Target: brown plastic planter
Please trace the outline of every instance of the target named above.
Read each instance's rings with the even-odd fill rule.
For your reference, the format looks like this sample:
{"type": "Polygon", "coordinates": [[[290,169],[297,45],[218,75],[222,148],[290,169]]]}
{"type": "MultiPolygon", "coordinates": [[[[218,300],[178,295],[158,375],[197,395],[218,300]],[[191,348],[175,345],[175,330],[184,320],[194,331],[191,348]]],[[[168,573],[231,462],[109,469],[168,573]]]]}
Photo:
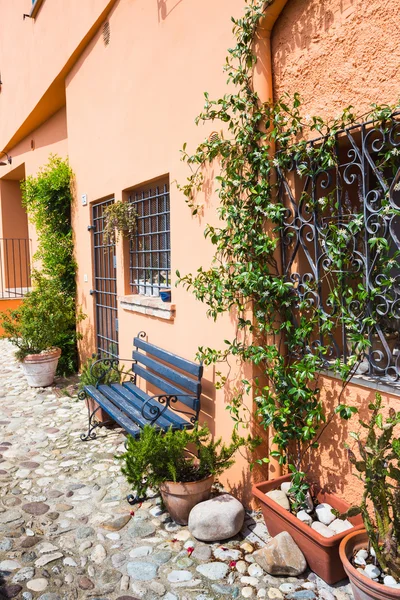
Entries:
{"type": "Polygon", "coordinates": [[[400,589],[396,589],[373,581],[359,572],[353,566],[350,562],[350,558],[353,556],[354,552],[362,548],[367,548],[368,544],[368,538],[366,530],[362,531],[356,531],[352,532],[345,537],[340,544],[339,552],[345,571],[349,578],[355,600],[396,600],[400,599],[400,589]]]}
{"type": "MultiPolygon", "coordinates": [[[[275,536],[282,531],[286,531],[291,535],[302,551],[310,568],[325,581],[331,585],[346,577],[346,574],[339,556],[339,545],[348,532],[342,532],[330,538],[326,538],[301,521],[290,512],[284,509],[277,503],[265,495],[269,491],[280,488],[281,483],[290,481],[291,475],[279,477],[279,478],[254,485],[252,490],[254,495],[260,501],[263,514],[268,531],[271,536],[275,536]]],[[[349,508],[348,504],[333,494],[321,491],[316,495],[319,502],[326,502],[341,512],[345,512],[349,508]]],[[[357,531],[363,529],[361,515],[349,519],[357,531]]]]}

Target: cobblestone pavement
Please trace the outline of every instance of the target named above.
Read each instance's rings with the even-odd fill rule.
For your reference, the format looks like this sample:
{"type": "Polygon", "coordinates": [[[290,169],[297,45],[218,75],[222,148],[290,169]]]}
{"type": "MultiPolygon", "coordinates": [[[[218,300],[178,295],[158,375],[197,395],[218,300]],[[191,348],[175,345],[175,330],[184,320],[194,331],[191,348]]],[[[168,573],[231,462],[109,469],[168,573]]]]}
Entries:
{"type": "Polygon", "coordinates": [[[252,561],[252,552],[269,538],[265,527],[256,515],[248,515],[241,537],[219,544],[204,544],[192,539],[188,528],[177,526],[161,508],[157,497],[147,501],[133,514],[125,498],[129,490],[114,455],[123,450],[124,436],[120,430],[100,430],[98,439],[83,444],[78,436],[85,430],[87,418],[85,407],[78,399],[59,394],[55,389],[35,390],[27,386],[20,368],[13,358],[13,348],[6,340],[0,340],[0,598],[55,600],[95,599],[100,600],[132,600],[136,598],[147,600],[210,600],[218,598],[283,598],[303,600],[350,600],[351,594],[348,584],[330,588],[312,573],[305,574],[302,579],[271,577],[252,561]]]}

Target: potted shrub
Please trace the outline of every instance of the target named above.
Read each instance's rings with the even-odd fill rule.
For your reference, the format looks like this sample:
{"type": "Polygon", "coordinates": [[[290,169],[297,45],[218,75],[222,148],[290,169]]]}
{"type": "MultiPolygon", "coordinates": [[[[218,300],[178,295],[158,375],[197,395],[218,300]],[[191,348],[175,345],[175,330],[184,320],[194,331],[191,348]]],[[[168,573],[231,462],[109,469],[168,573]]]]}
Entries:
{"type": "MultiPolygon", "coordinates": [[[[395,436],[396,426],[400,425],[400,413],[390,408],[385,419],[382,410],[382,397],[376,393],[376,401],[369,406],[372,413],[369,423],[360,420],[360,425],[367,430],[364,440],[357,432],[351,435],[357,441],[358,457],[348,448],[349,459],[356,469],[364,487],[362,499],[360,505],[351,509],[352,513],[360,513],[366,530],[352,533],[344,538],[340,546],[340,556],[351,583],[355,599],[359,600],[400,598],[400,438],[395,436]]],[[[346,518],[346,513],[340,517],[346,518]]]]}
{"type": "Polygon", "coordinates": [[[144,498],[148,489],[159,489],[166,509],[177,524],[187,525],[190,511],[195,505],[209,498],[214,479],[234,463],[233,456],[237,449],[247,443],[244,439],[234,435],[231,443],[225,446],[220,439],[213,441],[206,426],[201,427],[195,426],[194,430],[169,430],[165,433],[147,424],[138,440],[128,435],[125,452],[117,458],[123,461],[122,471],[134,490],[137,498],[144,498]]]}
{"type": "Polygon", "coordinates": [[[26,295],[21,306],[16,309],[0,315],[0,321],[6,336],[17,348],[16,357],[20,362],[28,383],[32,387],[45,387],[53,383],[61,351],[57,344],[62,343],[66,325],[71,317],[75,320],[75,311],[73,305],[73,299],[70,299],[58,289],[52,281],[37,275],[35,288],[26,295]]]}

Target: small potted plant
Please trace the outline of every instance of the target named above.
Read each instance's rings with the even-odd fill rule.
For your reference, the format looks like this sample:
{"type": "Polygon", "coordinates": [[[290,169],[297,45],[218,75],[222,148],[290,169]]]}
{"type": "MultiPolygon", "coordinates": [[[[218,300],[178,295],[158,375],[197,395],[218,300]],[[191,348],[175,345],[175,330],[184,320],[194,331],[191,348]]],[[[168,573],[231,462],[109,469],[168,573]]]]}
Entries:
{"type": "MultiPolygon", "coordinates": [[[[395,436],[396,426],[400,425],[400,413],[390,407],[385,418],[382,411],[382,397],[377,393],[375,402],[368,405],[372,413],[369,423],[360,420],[360,425],[367,430],[363,440],[359,433],[352,433],[352,437],[356,440],[358,456],[348,447],[349,459],[357,471],[357,476],[363,483],[364,489],[360,505],[350,509],[352,514],[361,513],[366,530],[351,533],[344,538],[340,546],[340,556],[352,586],[354,596],[356,600],[382,600],[400,598],[400,437],[395,436]]],[[[349,512],[339,517],[345,518],[349,512]]]]}
{"type": "Polygon", "coordinates": [[[247,444],[246,440],[235,435],[229,445],[223,444],[221,439],[213,441],[207,426],[200,427],[196,426],[191,430],[169,430],[165,433],[147,424],[138,440],[128,435],[125,452],[117,458],[123,461],[122,471],[135,492],[137,498],[144,498],[148,489],[159,489],[166,509],[177,524],[187,525],[190,511],[195,505],[209,498],[214,479],[234,463],[233,455],[238,448],[247,444]]]}
{"type": "Polygon", "coordinates": [[[52,282],[41,276],[37,276],[34,289],[25,296],[22,305],[16,309],[0,315],[0,323],[3,328],[5,335],[17,348],[15,355],[20,362],[28,383],[32,387],[46,387],[53,383],[61,351],[58,344],[65,329],[66,313],[71,311],[70,305],[72,301],[56,288],[52,282]]]}

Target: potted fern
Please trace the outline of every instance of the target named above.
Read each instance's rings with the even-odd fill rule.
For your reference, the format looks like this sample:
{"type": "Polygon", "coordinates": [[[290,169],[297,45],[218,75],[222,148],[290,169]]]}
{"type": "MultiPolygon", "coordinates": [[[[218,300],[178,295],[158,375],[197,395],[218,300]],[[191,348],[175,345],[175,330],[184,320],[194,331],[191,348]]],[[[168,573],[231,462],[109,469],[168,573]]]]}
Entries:
{"type": "Polygon", "coordinates": [[[348,447],[349,459],[357,471],[358,478],[363,482],[364,490],[360,505],[351,508],[341,519],[351,514],[361,513],[366,530],[352,533],[345,537],[340,546],[340,556],[345,570],[350,579],[355,599],[366,600],[400,599],[400,437],[396,437],[396,428],[400,423],[400,413],[390,407],[385,418],[382,409],[382,397],[376,393],[376,400],[368,406],[372,413],[369,423],[360,420],[360,424],[367,432],[363,440],[359,433],[351,433],[357,444],[358,456],[348,447]]]}
{"type": "Polygon", "coordinates": [[[193,430],[169,430],[165,433],[147,424],[138,440],[128,435],[126,450],[118,459],[123,460],[122,472],[132,486],[137,499],[145,498],[148,489],[160,491],[165,507],[175,522],[182,525],[187,525],[190,511],[197,504],[209,498],[214,479],[234,463],[233,456],[237,449],[247,444],[244,439],[234,435],[229,445],[223,444],[221,438],[215,441],[212,440],[207,426],[200,427],[196,425],[193,430]]]}

